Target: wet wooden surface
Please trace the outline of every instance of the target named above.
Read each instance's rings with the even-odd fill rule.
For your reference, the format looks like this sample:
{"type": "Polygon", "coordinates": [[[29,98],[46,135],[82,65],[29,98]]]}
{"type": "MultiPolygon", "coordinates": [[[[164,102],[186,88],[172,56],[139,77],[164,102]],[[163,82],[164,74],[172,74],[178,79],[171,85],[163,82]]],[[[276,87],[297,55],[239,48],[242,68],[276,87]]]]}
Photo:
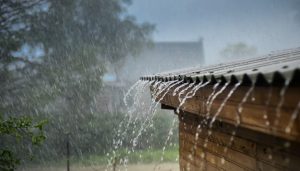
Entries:
{"type": "Polygon", "coordinates": [[[193,114],[181,111],[178,116],[180,121],[179,130],[180,154],[180,169],[183,171],[188,170],[192,171],[205,170],[227,170],[231,171],[248,170],[295,170],[299,170],[300,166],[300,162],[299,143],[285,140],[281,138],[270,136],[266,136],[264,137],[270,141],[258,140],[265,135],[260,133],[256,134],[257,137],[253,137],[254,132],[252,130],[233,127],[228,124],[218,121],[216,123],[211,129],[205,124],[198,125],[205,119],[193,114]],[[233,137],[232,132],[237,132],[233,137]]]}
{"type": "MultiPolygon", "coordinates": [[[[233,125],[237,124],[237,115],[240,116],[241,123],[239,127],[247,128],[270,135],[281,137],[290,140],[300,142],[300,118],[298,117],[294,120],[290,132],[286,131],[288,123],[290,124],[292,115],[300,99],[300,88],[296,86],[288,87],[282,95],[281,94],[284,90],[284,88],[279,86],[277,87],[255,87],[249,96],[245,103],[241,105],[242,100],[247,92],[251,88],[248,86],[239,86],[237,89],[228,100],[217,117],[217,119],[229,123],[233,125]],[[242,110],[239,114],[238,107],[238,106],[242,105],[242,110]]],[[[209,112],[207,101],[213,91],[213,86],[211,85],[199,89],[193,97],[186,100],[186,101],[179,109],[202,116],[207,116],[211,118],[215,116],[225,98],[233,87],[233,85],[228,86],[222,93],[218,95],[214,101],[213,101],[209,112]]],[[[173,96],[174,87],[167,92],[160,94],[157,99],[161,99],[161,95],[166,94],[160,103],[169,109],[172,108],[176,109],[179,105],[178,95],[173,96]]],[[[217,93],[222,88],[222,84],[216,90],[217,93]]],[[[183,98],[185,93],[180,96],[183,98]]],[[[189,92],[190,88],[185,92],[189,92]]]]}
{"type": "MultiPolygon", "coordinates": [[[[279,86],[270,87],[258,86],[253,89],[244,103],[241,102],[251,87],[247,86],[240,86],[225,103],[225,100],[234,85],[230,85],[211,102],[211,108],[209,108],[209,100],[213,91],[213,84],[200,89],[180,107],[178,115],[180,121],[179,130],[180,154],[180,171],[188,170],[192,171],[205,170],[264,170],[299,170],[300,166],[300,119],[298,116],[292,121],[292,116],[300,100],[300,90],[299,86],[291,86],[286,88],[279,86]],[[214,123],[210,127],[211,119],[218,114],[214,123]],[[293,123],[290,131],[286,131],[289,124],[293,123]],[[240,116],[240,124],[237,124],[237,116],[240,116]],[[241,105],[242,110],[238,110],[241,105]],[[223,102],[224,106],[220,108],[223,102]]],[[[176,111],[180,103],[178,95],[173,96],[175,87],[166,92],[162,92],[156,99],[161,99],[162,108],[176,111]]],[[[185,91],[181,96],[181,100],[192,88],[192,87],[185,91]]],[[[214,92],[219,92],[223,85],[220,85],[214,92]]],[[[180,88],[179,92],[188,86],[180,88]]]]}

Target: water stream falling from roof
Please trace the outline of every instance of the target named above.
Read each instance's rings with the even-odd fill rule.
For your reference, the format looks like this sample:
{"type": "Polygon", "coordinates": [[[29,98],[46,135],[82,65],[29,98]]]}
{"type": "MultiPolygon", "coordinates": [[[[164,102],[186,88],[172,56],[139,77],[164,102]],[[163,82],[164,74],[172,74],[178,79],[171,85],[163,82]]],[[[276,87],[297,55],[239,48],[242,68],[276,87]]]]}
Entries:
{"type": "MultiPolygon", "coordinates": [[[[240,84],[237,83],[225,98],[219,108],[214,116],[211,116],[212,118],[208,125],[208,130],[207,128],[208,136],[205,138],[203,147],[207,147],[209,139],[209,135],[210,137],[212,134],[212,127],[215,120],[217,116],[221,111],[223,107],[227,101],[231,96],[232,94],[240,84]]],[[[210,107],[213,103],[213,102],[216,98],[216,97],[222,93],[230,83],[231,82],[226,82],[220,89],[220,90],[216,92],[212,98],[210,103],[210,107]]],[[[206,116],[208,117],[206,118],[207,120],[210,114],[210,109],[209,107],[209,110],[206,116]]],[[[225,161],[222,157],[222,164],[224,164],[224,160],[225,161]]]]}
{"type": "MultiPolygon", "coordinates": [[[[178,99],[180,103],[184,98],[181,98],[182,95],[189,89],[194,86],[196,82],[192,82],[194,83],[189,83],[187,87],[186,85],[186,88],[185,88],[178,93],[178,99]]],[[[193,89],[188,92],[188,93],[192,91],[193,89]]],[[[186,98],[186,95],[185,96],[186,98]]]]}
{"type": "MultiPolygon", "coordinates": [[[[154,104],[162,103],[162,108],[174,110],[175,114],[178,114],[180,122],[180,131],[189,135],[180,136],[180,140],[184,147],[179,147],[185,149],[183,162],[184,160],[187,169],[193,169],[195,162],[199,162],[199,157],[204,161],[208,160],[213,153],[219,154],[218,158],[215,164],[219,167],[224,168],[232,164],[232,153],[234,150],[242,153],[253,150],[255,145],[265,148],[262,152],[268,162],[275,162],[276,155],[281,154],[280,148],[286,153],[291,153],[288,148],[293,147],[293,143],[298,143],[299,132],[295,126],[299,118],[300,104],[298,97],[290,92],[297,91],[298,82],[295,78],[299,79],[299,52],[295,48],[295,52],[291,51],[266,56],[252,60],[248,60],[189,70],[161,73],[140,78],[143,80],[155,80],[155,82],[151,87],[154,104]],[[252,134],[265,135],[267,140],[281,140],[273,147],[265,147],[264,140],[256,137],[254,139],[252,134]],[[248,143],[249,147],[242,148],[240,143],[248,143]],[[167,81],[176,79],[182,81],[167,81]],[[163,86],[156,85],[161,83],[163,86]],[[250,135],[241,135],[245,133],[250,135]]],[[[284,167],[289,167],[288,165],[290,160],[289,156],[284,155],[283,162],[284,167]]],[[[253,154],[255,159],[260,151],[254,151],[253,154]]],[[[250,169],[254,169],[248,164],[244,165],[250,169]]]]}
{"type": "Polygon", "coordinates": [[[206,102],[207,111],[206,116],[206,120],[209,116],[212,105],[213,101],[213,98],[215,94],[217,89],[221,82],[218,82],[214,84],[212,93],[208,96],[208,98],[206,102]]]}
{"type": "Polygon", "coordinates": [[[234,124],[235,128],[234,129],[231,133],[231,135],[229,139],[229,142],[226,147],[225,145],[223,152],[224,150],[224,153],[227,153],[228,149],[229,148],[231,147],[234,141],[234,139],[236,135],[237,130],[241,123],[242,118],[241,114],[243,110],[243,106],[244,104],[248,99],[248,98],[253,91],[255,87],[256,86],[252,83],[250,87],[247,91],[239,104],[238,103],[236,114],[235,112],[236,116],[236,123],[234,124]]]}
{"type": "Polygon", "coordinates": [[[177,87],[176,88],[173,93],[173,96],[176,96],[178,91],[182,88],[189,84],[190,83],[185,83],[177,87]]]}
{"type": "Polygon", "coordinates": [[[168,142],[173,134],[174,129],[175,125],[177,122],[176,123],[177,119],[178,118],[174,118],[172,122],[172,125],[169,131],[168,130],[168,134],[166,140],[164,141],[164,145],[162,151],[162,155],[160,160],[162,163],[164,158],[166,147],[168,144],[168,142]]]}
{"type": "Polygon", "coordinates": [[[285,129],[285,132],[289,134],[290,133],[295,121],[299,114],[300,108],[300,101],[299,101],[295,109],[292,114],[288,124],[285,129]]]}
{"type": "MultiPolygon", "coordinates": [[[[212,118],[211,123],[210,121],[209,127],[211,128],[214,122],[219,115],[225,105],[228,100],[236,90],[241,84],[241,82],[239,82],[234,85],[234,86],[227,95],[222,102],[220,106],[217,111],[212,118]]],[[[227,82],[222,89],[221,88],[220,93],[222,93],[225,89],[227,86],[227,82]]],[[[229,82],[228,83],[229,85],[229,82]]]]}
{"type": "MultiPolygon", "coordinates": [[[[194,160],[196,150],[201,145],[204,151],[200,154],[201,158],[206,158],[206,148],[208,148],[214,135],[214,123],[218,120],[221,113],[229,100],[240,86],[245,90],[245,94],[240,99],[235,107],[236,108],[235,117],[233,124],[233,128],[229,134],[228,142],[222,142],[220,145],[218,142],[214,142],[223,147],[224,157],[221,157],[220,162],[224,165],[228,159],[225,159],[229,149],[231,149],[236,137],[237,130],[243,122],[242,117],[244,105],[249,99],[253,103],[257,97],[256,97],[254,92],[256,84],[252,83],[247,90],[247,86],[243,86],[241,81],[233,82],[229,81],[225,82],[218,81],[212,84],[212,81],[201,81],[197,83],[196,81],[186,82],[182,80],[165,81],[159,80],[153,80],[151,81],[137,81],[128,91],[124,97],[124,103],[127,109],[125,120],[121,122],[117,132],[117,135],[113,142],[115,147],[113,152],[108,155],[112,162],[117,156],[116,151],[123,145],[125,137],[130,134],[130,143],[127,149],[127,154],[135,153],[143,135],[149,129],[153,127],[153,121],[159,104],[166,100],[165,97],[178,99],[178,106],[174,110],[177,114],[184,113],[185,109],[185,104],[188,100],[197,96],[200,100],[199,105],[205,105],[204,108],[203,118],[199,123],[192,136],[195,142],[191,148],[191,152],[189,156],[190,160],[194,160]],[[151,100],[146,104],[141,100],[142,96],[150,87],[151,100]],[[206,97],[202,98],[202,91],[198,91],[202,88],[211,89],[210,94],[205,94],[206,97]],[[138,126],[137,121],[142,119],[142,123],[138,126]],[[133,126],[133,131],[129,130],[131,123],[133,126]],[[216,106],[220,101],[220,106],[216,106]]],[[[278,102],[275,109],[276,113],[275,117],[274,126],[280,120],[281,114],[280,110],[284,104],[284,98],[290,81],[286,81],[280,92],[278,102]]],[[[163,143],[164,145],[161,154],[161,161],[156,165],[155,169],[159,169],[159,166],[164,159],[165,151],[173,134],[174,129],[177,122],[177,118],[174,118],[163,143]]],[[[262,115],[266,125],[270,127],[270,121],[268,115],[268,109],[270,105],[273,90],[271,85],[266,96],[265,107],[266,109],[262,115]]],[[[300,102],[299,102],[293,112],[285,128],[286,134],[290,133],[295,121],[299,114],[300,108],[300,102]]],[[[123,156],[120,162],[125,170],[129,161],[129,157],[123,156]]],[[[107,168],[113,167],[111,162],[110,162],[107,168]]],[[[184,124],[184,129],[188,129],[188,125],[184,124]]],[[[269,158],[272,158],[272,154],[269,154],[269,158]]],[[[231,103],[227,105],[232,105],[231,103]]],[[[289,144],[290,142],[285,143],[289,144]]]]}
{"type": "MultiPolygon", "coordinates": [[[[173,83],[175,83],[175,84],[173,86],[177,84],[173,80],[173,82],[165,83],[160,82],[156,84],[153,84],[156,86],[153,91],[156,93],[154,95],[153,93],[152,102],[150,107],[148,110],[147,116],[143,123],[142,124],[137,134],[132,141],[133,146],[132,149],[133,153],[134,151],[136,146],[138,142],[139,137],[142,135],[143,131],[149,127],[150,127],[156,112],[157,106],[161,100],[155,101],[159,95],[164,92],[164,90],[168,89],[173,83]]],[[[162,97],[159,99],[163,99],[163,98],[166,94],[165,92],[162,97]]]]}
{"type": "Polygon", "coordinates": [[[271,129],[270,124],[270,120],[268,114],[268,109],[270,105],[271,100],[273,95],[273,87],[271,87],[268,91],[267,99],[265,104],[266,108],[263,114],[263,118],[265,121],[265,125],[269,127],[270,131],[271,129]]]}
{"type": "Polygon", "coordinates": [[[279,124],[280,119],[281,115],[281,110],[283,103],[284,105],[285,98],[285,94],[288,88],[288,86],[290,81],[288,78],[284,83],[284,84],[280,91],[280,99],[276,107],[276,115],[273,125],[274,123],[274,127],[273,129],[275,128],[274,132],[275,130],[276,132],[276,128],[279,124]]]}

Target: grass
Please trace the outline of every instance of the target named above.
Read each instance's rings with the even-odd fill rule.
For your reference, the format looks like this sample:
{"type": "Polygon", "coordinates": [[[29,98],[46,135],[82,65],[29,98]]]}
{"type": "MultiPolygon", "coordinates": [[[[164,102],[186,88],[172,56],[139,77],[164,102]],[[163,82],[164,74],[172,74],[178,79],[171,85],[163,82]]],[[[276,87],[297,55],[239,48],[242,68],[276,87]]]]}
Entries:
{"type": "Polygon", "coordinates": [[[173,148],[175,147],[166,149],[164,154],[163,156],[162,150],[152,150],[154,149],[138,151],[127,156],[129,160],[130,163],[148,163],[157,162],[161,161],[162,157],[164,162],[176,162],[179,153],[178,152],[178,148],[173,148]]]}
{"type": "MultiPolygon", "coordinates": [[[[117,160],[121,160],[120,159],[125,157],[129,160],[129,164],[142,163],[151,163],[160,162],[163,158],[162,162],[177,162],[179,153],[178,150],[178,146],[175,147],[171,147],[166,149],[163,156],[163,153],[161,149],[155,149],[141,150],[133,152],[129,154],[124,150],[119,150],[119,151],[115,153],[118,154],[117,160]]],[[[76,158],[72,158],[70,162],[72,164],[88,166],[91,165],[100,165],[107,164],[109,159],[107,156],[99,155],[90,155],[80,159],[76,158]]]]}
{"type": "MultiPolygon", "coordinates": [[[[169,147],[165,149],[164,156],[162,150],[163,149],[153,149],[141,150],[137,150],[128,154],[126,150],[124,149],[117,151],[116,154],[120,157],[116,160],[124,159],[126,157],[128,160],[128,164],[142,164],[165,163],[178,163],[179,149],[178,145],[175,146],[169,147]],[[161,160],[163,156],[163,160],[161,162],[161,160]]],[[[81,157],[77,157],[73,156],[70,159],[70,164],[73,168],[73,166],[77,167],[100,166],[104,166],[108,164],[109,158],[108,156],[104,155],[85,155],[81,157]]],[[[67,162],[66,158],[62,158],[58,160],[47,161],[28,164],[27,163],[27,167],[31,168],[38,167],[65,167],[65,166],[67,162]]],[[[119,163],[119,161],[116,162],[119,163]]]]}

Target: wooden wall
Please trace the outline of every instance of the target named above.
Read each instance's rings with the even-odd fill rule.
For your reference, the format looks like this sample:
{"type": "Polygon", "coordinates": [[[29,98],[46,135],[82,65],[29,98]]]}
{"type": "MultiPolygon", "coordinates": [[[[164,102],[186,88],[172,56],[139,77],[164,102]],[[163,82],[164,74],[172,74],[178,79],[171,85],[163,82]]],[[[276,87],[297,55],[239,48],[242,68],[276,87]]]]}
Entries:
{"type": "MultiPolygon", "coordinates": [[[[285,88],[281,85],[265,86],[256,86],[243,104],[241,102],[251,87],[247,86],[240,86],[224,104],[223,108],[219,108],[235,85],[230,85],[213,100],[210,110],[208,107],[208,99],[210,99],[213,91],[213,85],[209,85],[198,90],[192,98],[187,99],[180,109],[179,116],[180,167],[181,171],[216,170],[226,170],[230,171],[241,170],[264,170],[268,171],[273,170],[277,171],[286,170],[300,170],[300,119],[298,111],[300,98],[299,94],[300,90],[299,85],[291,85],[285,88]],[[218,113],[216,120],[211,129],[208,125],[210,121],[218,113]],[[292,120],[293,125],[289,132],[285,130],[292,120]],[[240,124],[237,124],[237,116],[240,116],[240,124]],[[243,110],[238,110],[241,105],[243,110]]],[[[180,103],[178,95],[173,96],[174,87],[165,92],[161,93],[155,100],[161,100],[162,108],[176,110],[180,103]]],[[[215,92],[218,92],[222,87],[222,85],[217,88],[215,92]]],[[[186,93],[182,93],[181,98],[185,97],[186,93]]],[[[185,91],[188,92],[193,88],[191,87],[185,91]]],[[[186,87],[182,87],[179,91],[183,90],[186,87]]]]}
{"type": "Polygon", "coordinates": [[[268,171],[295,170],[300,170],[300,148],[299,143],[276,137],[248,129],[234,126],[225,122],[216,121],[213,128],[209,129],[204,122],[204,118],[198,115],[182,111],[178,115],[180,121],[179,130],[180,156],[180,171],[217,170],[226,170],[230,171],[249,170],[264,170],[268,171]],[[232,132],[236,132],[236,136],[232,136],[232,132]]]}
{"type": "MultiPolygon", "coordinates": [[[[238,114],[241,116],[241,122],[240,127],[246,128],[260,132],[277,136],[287,139],[300,142],[300,117],[297,117],[293,122],[293,126],[291,130],[288,134],[286,131],[287,126],[290,122],[293,114],[300,100],[299,94],[300,90],[299,86],[288,86],[282,98],[280,94],[284,88],[280,87],[260,87],[258,86],[253,89],[245,103],[242,104],[242,112],[238,114]]],[[[246,86],[240,86],[232,95],[225,104],[218,116],[217,119],[222,120],[227,123],[236,124],[238,111],[238,107],[250,87],[246,86]]],[[[208,112],[208,106],[207,101],[212,93],[213,89],[211,85],[210,85],[197,91],[194,97],[187,99],[185,103],[181,107],[182,110],[196,114],[200,116],[205,116],[208,112]]],[[[211,117],[215,115],[219,109],[222,103],[234,86],[229,86],[220,94],[219,94],[213,102],[208,116],[211,117]]],[[[164,97],[160,102],[166,106],[172,107],[176,109],[180,103],[177,96],[172,95],[174,88],[172,88],[164,97]]],[[[219,87],[216,92],[220,90],[222,86],[219,87]]],[[[184,93],[181,97],[185,97],[184,93]]],[[[190,89],[185,92],[189,92],[190,89]]],[[[162,96],[165,93],[161,93],[162,96]]]]}

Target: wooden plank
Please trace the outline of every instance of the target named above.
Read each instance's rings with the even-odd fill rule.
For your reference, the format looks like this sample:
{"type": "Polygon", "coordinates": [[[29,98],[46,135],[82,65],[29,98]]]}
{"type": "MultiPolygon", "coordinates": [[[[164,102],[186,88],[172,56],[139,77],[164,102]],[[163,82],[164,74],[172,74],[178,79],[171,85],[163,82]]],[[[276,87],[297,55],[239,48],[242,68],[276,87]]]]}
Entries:
{"type": "MultiPolygon", "coordinates": [[[[264,165],[268,165],[268,167],[271,167],[283,170],[296,170],[300,167],[299,163],[300,159],[299,157],[286,153],[279,151],[276,149],[271,149],[267,146],[259,145],[256,144],[257,148],[257,150],[253,152],[256,153],[255,158],[256,162],[260,161],[258,162],[264,163],[264,165]]],[[[243,161],[243,155],[240,156],[240,155],[235,158],[228,158],[232,160],[226,161],[226,157],[225,153],[222,153],[222,149],[226,148],[220,144],[214,144],[210,147],[209,145],[205,148],[202,146],[199,148],[197,144],[195,149],[195,139],[193,134],[192,136],[189,132],[183,133],[181,131],[180,136],[180,141],[185,141],[186,146],[185,147],[185,151],[186,155],[195,153],[193,151],[194,148],[196,152],[195,157],[196,155],[199,159],[203,152],[207,158],[208,152],[212,152],[211,155],[214,154],[215,158],[219,158],[218,159],[219,162],[222,158],[222,156],[224,156],[224,160],[229,163],[235,163],[235,161],[247,162],[248,161],[249,162],[250,160],[246,158],[243,161]],[[215,150],[211,150],[211,148],[214,148],[215,150]]],[[[230,149],[226,152],[231,154],[232,155],[232,148],[228,148],[230,149]]],[[[202,143],[203,145],[204,140],[205,139],[201,138],[202,143]]],[[[210,144],[211,140],[212,139],[208,139],[210,144]]],[[[235,165],[235,167],[237,167],[238,168],[239,167],[235,165]]],[[[234,155],[236,156],[236,154],[233,154],[234,155]]],[[[228,168],[229,166],[225,167],[228,168]]],[[[218,167],[220,167],[219,164],[218,167]]],[[[231,168],[233,168],[232,165],[231,168]]]]}
{"type": "MultiPolygon", "coordinates": [[[[292,87],[288,89],[285,96],[285,100],[280,111],[280,117],[277,117],[276,108],[280,100],[277,91],[282,90],[279,88],[273,88],[274,94],[270,100],[270,105],[266,107],[266,102],[268,98],[265,87],[259,87],[254,90],[253,98],[255,98],[255,101],[248,100],[243,106],[243,109],[241,115],[241,122],[240,126],[257,131],[273,135],[300,142],[300,117],[297,118],[291,131],[288,135],[285,130],[291,118],[291,115],[300,99],[300,96],[294,95],[299,93],[299,88],[292,87]],[[276,120],[279,121],[279,125],[275,125],[276,120]],[[268,119],[264,118],[265,113],[268,119]]],[[[237,108],[247,89],[248,88],[243,87],[237,90],[233,95],[227,102],[222,110],[217,118],[232,124],[236,124],[237,108]]],[[[182,107],[183,110],[203,116],[207,113],[207,107],[206,100],[211,92],[212,89],[206,88],[204,89],[200,89],[193,98],[187,100],[185,104],[182,107]]],[[[216,113],[231,87],[227,89],[216,98],[213,103],[210,111],[212,117],[216,113]]],[[[173,106],[175,108],[179,106],[179,101],[177,96],[173,96],[172,93],[167,93],[165,97],[161,102],[162,103],[169,106],[173,106]]]]}
{"type": "Polygon", "coordinates": [[[206,166],[206,171],[219,171],[222,169],[219,169],[216,167],[212,165],[208,164],[206,166]]]}
{"type": "MultiPolygon", "coordinates": [[[[180,146],[181,150],[183,147],[185,152],[181,155],[189,156],[188,155],[192,154],[195,160],[202,159],[201,156],[204,152],[206,158],[208,153],[215,157],[210,159],[210,161],[205,161],[210,162],[217,160],[223,159],[230,164],[233,164],[238,168],[239,163],[235,164],[240,158],[226,158],[226,155],[220,150],[211,150],[209,146],[203,148],[203,143],[206,137],[208,139],[209,143],[213,143],[212,147],[224,149],[228,145],[227,141],[232,135],[225,133],[219,131],[221,130],[212,129],[212,134],[208,136],[208,132],[207,128],[203,127],[201,132],[199,133],[200,141],[202,141],[202,145],[195,139],[196,129],[198,125],[199,119],[196,115],[190,114],[185,113],[183,118],[182,116],[182,112],[179,116],[180,120],[179,127],[179,132],[180,144],[185,144],[185,146],[180,146]]],[[[300,153],[292,153],[289,148],[283,147],[273,142],[267,145],[256,142],[252,140],[241,138],[237,134],[234,141],[233,145],[229,147],[229,152],[232,150],[237,151],[253,158],[256,160],[256,170],[263,168],[268,168],[272,170],[298,170],[300,167],[300,156],[299,158],[300,153]],[[245,145],[246,150],[242,149],[245,145]]],[[[229,166],[223,166],[223,169],[229,168],[229,166]]],[[[249,138],[246,133],[245,137],[249,138]]],[[[218,164],[216,167],[221,168],[218,164]]],[[[247,162],[246,158],[243,162],[247,162]]],[[[250,169],[248,168],[244,168],[245,170],[250,169]]]]}
{"type": "Polygon", "coordinates": [[[257,170],[262,171],[282,171],[286,169],[279,168],[275,168],[277,167],[272,166],[260,161],[258,161],[257,164],[257,170]]]}
{"type": "Polygon", "coordinates": [[[258,160],[268,165],[279,168],[289,170],[299,170],[300,166],[299,161],[300,161],[300,157],[298,156],[293,155],[271,147],[260,145],[258,146],[257,147],[257,160],[258,160]]]}
{"type": "Polygon", "coordinates": [[[182,153],[182,157],[189,158],[186,160],[189,160],[191,165],[193,165],[198,166],[197,162],[199,161],[202,162],[203,158],[211,165],[215,167],[220,168],[226,170],[244,170],[243,168],[233,163],[231,162],[233,161],[227,161],[224,157],[223,159],[222,154],[217,154],[213,152],[208,148],[198,147],[200,146],[196,145],[197,149],[196,148],[196,153],[193,155],[195,144],[193,144],[189,138],[185,137],[185,139],[180,139],[180,141],[186,141],[185,143],[185,147],[181,147],[182,153]]]}
{"type": "MultiPolygon", "coordinates": [[[[266,134],[248,129],[240,127],[237,128],[233,125],[229,124],[225,122],[221,122],[217,120],[213,126],[212,130],[226,134],[227,134],[231,135],[233,131],[236,131],[236,136],[248,141],[262,144],[267,146],[271,146],[277,149],[283,150],[287,152],[292,154],[299,155],[300,153],[300,144],[296,142],[292,141],[288,141],[289,145],[289,148],[286,148],[285,145],[287,142],[287,140],[282,138],[276,137],[266,134]]],[[[205,128],[205,124],[201,122],[205,119],[199,115],[194,114],[186,112],[182,112],[179,116],[180,124],[185,125],[186,125],[186,129],[196,129],[196,127],[201,123],[201,127],[205,128]]]]}
{"type": "Polygon", "coordinates": [[[219,168],[230,171],[244,171],[244,169],[234,164],[229,161],[227,161],[223,158],[212,154],[213,153],[206,153],[206,156],[205,157],[208,162],[212,163],[214,167],[219,168]]]}
{"type": "Polygon", "coordinates": [[[205,165],[201,166],[203,167],[198,167],[191,164],[183,159],[182,158],[180,165],[181,163],[183,171],[197,171],[206,170],[205,167],[205,165]]]}
{"type": "MultiPolygon", "coordinates": [[[[191,155],[191,148],[185,148],[187,149],[183,149],[181,153],[185,154],[180,157],[183,158],[190,168],[192,167],[195,168],[203,168],[205,164],[205,170],[211,169],[216,170],[214,169],[221,170],[238,171],[245,170],[240,167],[234,164],[229,161],[224,160],[224,164],[222,161],[223,160],[222,157],[218,156],[206,151],[205,154],[205,161],[203,161],[203,159],[197,155],[192,159],[192,158],[188,156],[191,155]]],[[[194,145],[189,145],[192,146],[194,145]]]]}
{"type": "MultiPolygon", "coordinates": [[[[196,132],[197,132],[199,137],[204,139],[207,138],[208,138],[209,141],[213,142],[222,146],[226,146],[226,147],[230,145],[230,148],[253,157],[256,155],[256,143],[243,139],[239,137],[234,136],[233,139],[231,146],[230,144],[230,140],[232,137],[233,136],[224,133],[213,130],[211,135],[208,135],[208,133],[207,129],[202,128],[202,131],[200,132],[195,129],[191,128],[192,127],[187,127],[187,130],[185,130],[195,136],[196,132]]],[[[183,128],[183,124],[181,122],[179,126],[181,130],[183,128]]],[[[182,132],[179,133],[182,134],[182,132]]]]}
{"type": "MultiPolygon", "coordinates": [[[[279,101],[280,101],[280,92],[282,89],[282,87],[255,87],[248,99],[247,98],[246,104],[262,106],[265,106],[268,99],[269,99],[269,106],[273,108],[277,106],[279,101]],[[271,98],[269,98],[269,97],[271,93],[271,98]]],[[[285,98],[282,108],[294,108],[297,104],[300,99],[299,95],[294,92],[299,92],[299,87],[295,87],[291,86],[286,89],[285,98]]],[[[240,86],[233,94],[230,98],[230,101],[237,103],[240,103],[246,93],[250,88],[249,86],[240,86]]],[[[198,90],[193,98],[203,99],[207,99],[210,95],[212,92],[213,87],[214,86],[210,85],[209,86],[205,86],[205,87],[198,90]]],[[[233,87],[234,86],[228,86],[223,92],[216,97],[216,100],[222,100],[227,96],[229,92],[233,87]]],[[[177,87],[174,87],[170,89],[168,93],[172,94],[175,88],[177,87]]],[[[219,86],[219,88],[215,91],[217,92],[223,86],[219,86]]],[[[186,91],[187,92],[193,88],[191,88],[186,91]]],[[[165,93],[163,92],[162,91],[161,95],[165,93]]],[[[185,93],[181,96],[184,97],[185,93]]],[[[159,99],[162,96],[158,96],[159,99]]],[[[184,87],[179,90],[186,88],[184,87]]],[[[178,100],[178,95],[177,98],[178,100]]]]}
{"type": "MultiPolygon", "coordinates": [[[[212,142],[208,141],[206,147],[204,146],[205,142],[205,139],[199,137],[196,146],[197,146],[196,155],[197,156],[201,157],[202,153],[202,151],[197,150],[203,148],[204,150],[220,157],[224,157],[224,160],[228,161],[231,163],[233,163],[243,168],[245,168],[251,170],[255,170],[256,168],[256,159],[250,156],[248,156],[244,154],[237,151],[235,151],[229,148],[225,154],[224,150],[224,146],[221,146],[212,142]]],[[[191,135],[186,133],[185,140],[188,139],[189,142],[192,142],[194,139],[195,138],[191,135]]],[[[191,144],[187,143],[191,149],[193,148],[194,144],[191,144]]],[[[184,138],[183,140],[181,136],[180,138],[180,141],[184,141],[184,138]]],[[[191,150],[188,152],[192,152],[191,150]]]]}

